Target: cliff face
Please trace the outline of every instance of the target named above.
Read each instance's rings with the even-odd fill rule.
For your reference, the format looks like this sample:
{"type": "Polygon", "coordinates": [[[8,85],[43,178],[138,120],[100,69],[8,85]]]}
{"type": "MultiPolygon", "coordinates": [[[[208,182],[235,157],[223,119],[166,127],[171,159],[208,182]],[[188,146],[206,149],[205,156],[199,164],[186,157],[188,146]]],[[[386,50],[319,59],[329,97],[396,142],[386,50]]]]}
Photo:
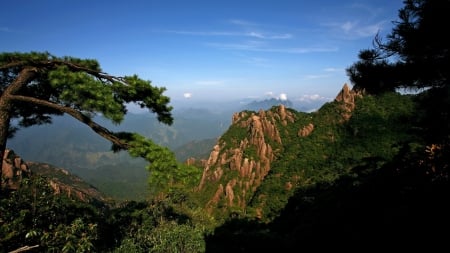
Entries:
{"type": "MultiPolygon", "coordinates": [[[[246,111],[233,114],[231,127],[218,141],[211,152],[208,159],[204,163],[204,168],[202,177],[197,190],[203,194],[211,194],[206,205],[207,210],[211,212],[219,207],[231,210],[245,210],[248,203],[271,170],[271,165],[277,156],[282,156],[283,148],[283,138],[290,138],[294,137],[299,139],[307,137],[313,133],[316,127],[312,121],[299,120],[296,112],[286,108],[283,104],[269,110],[256,112],[246,111]],[[227,133],[232,131],[246,133],[237,137],[228,138],[227,133]],[[289,131],[295,131],[294,135],[287,133],[289,131]]],[[[341,105],[343,113],[341,117],[344,121],[348,119],[355,106],[355,97],[361,95],[352,91],[346,84],[334,100],[341,105]]],[[[288,191],[292,189],[295,183],[292,179],[280,183],[280,187],[288,191]]],[[[259,212],[256,208],[257,216],[259,212]]]]}
{"type": "Polygon", "coordinates": [[[232,120],[232,126],[245,130],[247,134],[244,138],[235,142],[232,146],[223,139],[220,139],[210,155],[205,165],[202,178],[199,187],[200,192],[207,184],[218,183],[217,189],[207,204],[207,208],[210,210],[215,207],[222,201],[229,207],[237,207],[244,210],[248,199],[253,194],[269,172],[271,167],[271,163],[274,159],[279,147],[282,145],[282,140],[278,129],[277,124],[287,125],[295,122],[294,114],[286,109],[284,105],[279,105],[276,110],[264,111],[260,110],[258,113],[246,111],[234,114],[232,120]]]}
{"type": "Polygon", "coordinates": [[[362,97],[362,93],[349,88],[347,84],[344,84],[343,88],[341,90],[338,94],[335,99],[335,101],[342,103],[342,105],[344,112],[342,116],[346,120],[350,118],[352,112],[355,108],[355,99],[358,97],[362,97]]]}
{"type": "Polygon", "coordinates": [[[53,190],[55,194],[63,194],[71,198],[79,200],[85,202],[102,202],[106,203],[108,200],[106,196],[91,185],[85,182],[80,178],[72,174],[68,171],[62,168],[58,168],[48,164],[33,162],[27,162],[26,164],[34,174],[42,176],[46,178],[50,186],[53,190]]]}
{"type": "Polygon", "coordinates": [[[74,198],[86,202],[97,201],[104,202],[106,201],[106,197],[96,189],[83,181],[83,180],[76,176],[71,174],[66,170],[46,164],[31,162],[26,162],[21,159],[21,157],[16,154],[11,150],[6,150],[3,160],[2,167],[2,183],[1,185],[2,189],[13,190],[17,190],[21,185],[22,179],[29,178],[33,175],[38,175],[43,176],[47,179],[49,186],[53,189],[55,194],[64,194],[71,198],[74,198]]]}
{"type": "Polygon", "coordinates": [[[2,189],[17,190],[20,186],[22,179],[31,176],[31,171],[22,159],[11,150],[5,150],[2,164],[1,187],[2,189]]]}

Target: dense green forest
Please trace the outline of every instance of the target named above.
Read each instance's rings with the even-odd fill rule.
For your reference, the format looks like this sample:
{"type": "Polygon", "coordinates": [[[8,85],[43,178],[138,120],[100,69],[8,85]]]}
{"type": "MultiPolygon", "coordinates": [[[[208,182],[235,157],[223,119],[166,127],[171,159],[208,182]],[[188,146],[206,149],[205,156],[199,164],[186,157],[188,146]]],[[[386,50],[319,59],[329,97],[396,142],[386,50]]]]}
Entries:
{"type": "MultiPolygon", "coordinates": [[[[51,175],[33,174],[22,179],[17,189],[2,188],[0,194],[0,252],[22,251],[35,252],[291,252],[326,249],[364,251],[394,249],[405,251],[422,248],[432,252],[448,250],[449,206],[449,155],[450,134],[448,109],[450,102],[448,37],[443,33],[447,14],[450,10],[449,1],[407,0],[399,13],[399,20],[385,42],[376,36],[373,49],[363,50],[359,53],[359,60],[347,69],[352,85],[351,103],[337,99],[322,106],[319,110],[309,113],[286,109],[292,120],[284,122],[275,116],[270,122],[279,135],[280,141],[268,138],[266,142],[274,150],[269,172],[255,189],[247,192],[240,206],[229,205],[225,199],[209,204],[217,189],[240,175],[236,170],[220,168],[221,177],[203,181],[204,163],[185,164],[175,162],[172,153],[139,136],[103,131],[112,141],[116,150],[129,150],[131,155],[144,158],[149,162],[149,196],[147,201],[116,202],[112,200],[81,200],[75,196],[55,193],[49,182],[51,175]],[[299,134],[299,128],[313,126],[307,134],[299,134]]],[[[217,143],[222,145],[219,153],[239,147],[251,134],[245,123],[260,112],[246,111],[221,136],[217,143]]],[[[11,55],[0,57],[2,94],[9,89],[2,86],[12,79],[7,61],[11,55]]],[[[13,114],[24,114],[23,125],[48,121],[45,117],[30,117],[29,108],[18,108],[13,114]]],[[[171,123],[170,109],[156,103],[157,99],[143,103],[155,107],[165,123],[171,123]]],[[[262,160],[255,145],[248,145],[241,151],[244,157],[254,161],[262,160]]],[[[101,104],[93,106],[109,111],[113,119],[120,116],[120,108],[105,108],[101,104]]],[[[124,99],[141,99],[123,91],[119,85],[115,92],[124,99]]],[[[146,90],[139,79],[131,78],[136,88],[146,90]]],[[[277,115],[279,107],[273,107],[264,114],[277,115]]],[[[87,106],[75,98],[75,108],[87,106]]],[[[63,89],[57,86],[52,92],[59,95],[63,89]]],[[[67,67],[63,66],[55,74],[63,74],[67,67]]],[[[42,96],[42,92],[35,89],[30,91],[42,96]]],[[[79,63],[88,68],[94,63],[79,63]]],[[[234,189],[245,189],[237,184],[234,189]]]]}

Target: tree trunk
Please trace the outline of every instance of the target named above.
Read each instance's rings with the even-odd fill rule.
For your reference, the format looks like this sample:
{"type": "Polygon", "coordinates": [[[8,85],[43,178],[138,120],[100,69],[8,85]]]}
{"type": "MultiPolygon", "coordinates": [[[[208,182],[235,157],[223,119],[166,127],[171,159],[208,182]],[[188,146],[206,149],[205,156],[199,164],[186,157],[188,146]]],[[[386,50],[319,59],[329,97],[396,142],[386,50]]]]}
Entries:
{"type": "Polygon", "coordinates": [[[3,186],[3,172],[2,170],[4,153],[5,153],[9,127],[10,121],[10,113],[9,113],[11,106],[9,101],[3,97],[0,97],[0,160],[1,158],[0,167],[0,192],[3,186]]]}
{"type": "Polygon", "coordinates": [[[4,90],[0,96],[0,157],[1,161],[0,166],[0,174],[1,178],[0,185],[0,192],[3,181],[3,173],[2,169],[3,163],[3,157],[6,149],[7,139],[9,135],[9,131],[11,116],[11,111],[13,108],[13,103],[11,100],[11,96],[19,92],[21,88],[28,84],[29,81],[33,79],[37,71],[37,69],[33,67],[27,67],[20,71],[20,72],[14,81],[8,86],[4,90]]]}

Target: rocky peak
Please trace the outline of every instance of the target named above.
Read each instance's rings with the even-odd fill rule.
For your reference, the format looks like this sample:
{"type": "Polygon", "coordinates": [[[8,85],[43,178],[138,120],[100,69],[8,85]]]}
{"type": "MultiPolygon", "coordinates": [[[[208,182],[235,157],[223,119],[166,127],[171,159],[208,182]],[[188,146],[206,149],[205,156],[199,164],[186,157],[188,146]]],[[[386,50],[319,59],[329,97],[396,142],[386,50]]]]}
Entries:
{"type": "Polygon", "coordinates": [[[15,190],[19,189],[24,178],[28,178],[34,175],[40,175],[45,177],[52,188],[55,194],[64,194],[68,196],[85,202],[98,201],[106,203],[106,197],[96,189],[78,177],[69,173],[67,170],[54,167],[48,164],[32,162],[25,162],[11,150],[7,149],[5,152],[2,165],[2,180],[1,185],[2,189],[15,190]]]}
{"type": "MultiPolygon", "coordinates": [[[[217,142],[210,154],[203,167],[203,174],[197,190],[209,195],[206,207],[210,212],[218,210],[217,207],[221,206],[225,210],[246,210],[246,206],[251,197],[264,198],[268,196],[253,196],[270,171],[277,154],[283,151],[283,141],[282,136],[296,136],[300,139],[307,138],[319,127],[314,124],[312,116],[308,119],[287,108],[282,104],[269,110],[249,111],[242,111],[233,114],[230,130],[233,134],[224,134],[217,142]],[[294,128],[297,133],[290,133],[294,128]]],[[[342,89],[335,98],[336,105],[342,108],[341,115],[344,121],[348,119],[356,106],[355,101],[358,96],[362,96],[361,92],[354,91],[345,83],[342,89]]],[[[283,190],[290,191],[295,188],[296,182],[300,179],[299,175],[294,175],[281,183],[283,190]]],[[[258,207],[255,210],[259,217],[264,217],[263,210],[258,207]]],[[[292,142],[285,139],[285,143],[292,142]]]]}
{"type": "Polygon", "coordinates": [[[20,186],[22,179],[31,176],[31,171],[23,160],[19,156],[15,154],[13,150],[6,149],[2,160],[1,187],[2,189],[17,190],[20,186]]]}
{"type": "Polygon", "coordinates": [[[245,111],[233,114],[232,119],[232,126],[240,128],[248,134],[242,139],[237,141],[235,146],[226,145],[225,141],[230,141],[221,138],[214,147],[205,165],[201,181],[198,188],[201,191],[207,183],[212,183],[216,182],[217,188],[207,205],[207,209],[211,210],[222,201],[226,206],[233,207],[233,206],[244,209],[248,199],[256,190],[270,170],[270,165],[274,158],[275,151],[273,145],[282,144],[281,136],[277,127],[278,123],[284,125],[295,122],[294,114],[290,111],[286,109],[284,104],[267,111],[261,110],[259,112],[245,111]],[[230,174],[234,170],[233,177],[223,178],[224,173],[230,174]]]}
{"type": "Polygon", "coordinates": [[[343,107],[344,112],[342,116],[343,116],[345,120],[349,119],[351,115],[351,112],[354,110],[355,106],[355,99],[362,96],[362,92],[359,92],[349,88],[349,87],[346,82],[343,87],[336,97],[334,101],[341,102],[343,107]]]}

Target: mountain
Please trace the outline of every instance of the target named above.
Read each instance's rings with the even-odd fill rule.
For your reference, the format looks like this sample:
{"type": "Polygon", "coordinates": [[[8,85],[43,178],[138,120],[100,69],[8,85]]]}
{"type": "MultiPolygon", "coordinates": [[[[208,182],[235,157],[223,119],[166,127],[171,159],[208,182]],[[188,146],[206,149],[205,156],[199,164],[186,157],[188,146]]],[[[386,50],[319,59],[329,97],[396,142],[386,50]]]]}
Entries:
{"type": "Polygon", "coordinates": [[[79,177],[62,168],[59,168],[49,164],[23,161],[21,157],[12,150],[6,150],[4,157],[2,160],[2,189],[17,190],[21,185],[25,179],[37,176],[41,176],[46,180],[53,190],[55,194],[62,194],[77,200],[90,203],[105,204],[109,202],[110,198],[93,186],[87,183],[79,177]]]}
{"type": "MultiPolygon", "coordinates": [[[[428,120],[424,107],[435,98],[433,93],[406,95],[392,92],[373,96],[357,92],[345,85],[334,100],[311,112],[303,112],[281,105],[258,111],[245,110],[234,113],[226,130],[217,138],[189,142],[179,147],[187,160],[187,164],[161,174],[169,177],[167,193],[145,202],[126,201],[110,212],[103,209],[95,216],[91,208],[74,208],[65,200],[62,205],[52,200],[53,194],[37,195],[33,184],[28,186],[28,195],[10,194],[2,203],[2,213],[9,213],[1,224],[4,236],[20,231],[13,239],[3,236],[0,242],[6,245],[22,246],[22,240],[30,235],[31,228],[46,234],[51,224],[60,224],[64,220],[68,228],[91,224],[104,228],[92,237],[106,244],[108,249],[100,252],[112,252],[114,247],[128,252],[164,241],[164,250],[170,245],[183,245],[187,242],[205,246],[207,252],[291,252],[330,249],[384,250],[388,247],[413,249],[420,245],[432,249],[446,245],[447,233],[443,232],[450,225],[448,201],[450,189],[448,181],[448,142],[438,143],[436,139],[426,139],[428,120]],[[48,212],[61,205],[54,213],[58,219],[46,219],[48,212]],[[71,223],[78,213],[84,222],[71,223]],[[45,221],[38,226],[28,221],[45,221]],[[41,202],[35,206],[36,195],[41,202]],[[65,217],[69,212],[71,219],[65,217]]],[[[113,190],[124,193],[138,188],[132,182],[144,181],[149,175],[142,174],[143,161],[135,160],[134,167],[119,162],[83,171],[83,178],[102,179],[108,184],[120,182],[113,190]]],[[[27,164],[12,152],[8,152],[2,168],[2,187],[12,189],[32,171],[27,164]]],[[[48,170],[47,177],[54,181],[60,176],[71,175],[65,169],[48,170]]],[[[208,111],[191,108],[184,113],[193,117],[208,111]]],[[[70,229],[58,230],[54,234],[63,235],[60,244],[64,244],[70,229]]],[[[72,189],[64,192],[69,196],[81,195],[72,189]]],[[[58,181],[60,185],[70,185],[63,176],[58,181]]],[[[80,184],[79,179],[71,179],[70,184],[80,184]]],[[[44,164],[44,171],[53,166],[44,164]]]]}
{"type": "MultiPolygon", "coordinates": [[[[98,123],[113,131],[122,131],[137,132],[153,140],[158,144],[168,147],[173,150],[178,150],[182,146],[190,142],[217,138],[227,130],[230,125],[233,113],[245,110],[266,110],[275,105],[284,104],[287,108],[293,104],[289,101],[272,98],[264,100],[241,100],[219,103],[203,102],[197,103],[181,104],[173,110],[174,123],[170,127],[157,121],[156,116],[148,113],[128,113],[121,125],[115,125],[100,116],[94,118],[98,123]]],[[[89,128],[68,116],[58,116],[53,118],[53,123],[20,129],[14,138],[8,140],[8,147],[19,153],[26,161],[36,161],[48,163],[58,166],[68,168],[74,172],[80,168],[93,169],[100,166],[112,165],[127,162],[132,158],[125,154],[115,154],[110,151],[110,143],[96,134],[89,128]]],[[[308,99],[300,103],[310,109],[308,105],[308,99]]]]}
{"type": "Polygon", "coordinates": [[[177,154],[177,159],[181,162],[186,162],[188,159],[205,160],[207,159],[212,149],[217,141],[217,138],[212,138],[214,139],[195,140],[187,143],[174,149],[174,153],[177,154]]]}
{"type": "MultiPolygon", "coordinates": [[[[40,161],[75,170],[82,168],[94,169],[100,166],[111,165],[128,162],[132,159],[125,153],[114,154],[110,149],[110,143],[96,134],[89,128],[68,116],[53,117],[53,124],[36,126],[19,130],[14,138],[8,140],[8,147],[21,154],[24,159],[31,161],[40,161]]],[[[128,114],[121,125],[114,125],[105,119],[99,117],[95,120],[112,131],[122,131],[137,132],[151,139],[161,145],[173,149],[191,141],[215,138],[225,131],[229,124],[231,116],[226,119],[222,115],[218,115],[205,109],[187,109],[174,111],[174,123],[170,127],[158,122],[154,115],[142,114],[128,114]]]]}
{"type": "MultiPolygon", "coordinates": [[[[20,154],[25,160],[51,164],[57,167],[67,168],[69,172],[82,178],[117,199],[143,199],[148,187],[147,179],[148,173],[142,160],[130,157],[126,152],[113,153],[110,149],[110,143],[96,134],[89,128],[68,116],[53,117],[53,124],[35,126],[19,130],[14,138],[8,140],[8,147],[20,154]],[[124,192],[118,189],[127,189],[124,192]]],[[[113,131],[124,131],[137,132],[151,139],[161,145],[166,146],[173,150],[178,160],[183,162],[190,158],[207,159],[218,138],[228,130],[234,113],[246,110],[267,110],[282,103],[288,108],[295,105],[291,101],[272,98],[264,100],[246,99],[217,103],[210,103],[206,102],[181,104],[173,110],[174,123],[170,127],[157,121],[156,116],[148,113],[128,113],[121,125],[115,125],[100,116],[95,118],[97,122],[113,131]]],[[[307,98],[301,104],[310,109],[307,98]]]]}
{"type": "Polygon", "coordinates": [[[64,194],[68,196],[68,197],[72,197],[85,202],[89,202],[106,203],[111,201],[111,197],[109,197],[102,192],[91,184],[87,183],[81,178],[75,175],[71,174],[68,170],[61,168],[56,167],[49,164],[33,162],[26,162],[27,166],[34,174],[42,176],[48,179],[51,186],[54,190],[56,194],[64,194]]]}
{"type": "Polygon", "coordinates": [[[256,111],[263,110],[267,110],[273,107],[274,106],[283,105],[286,107],[292,108],[294,104],[290,101],[286,99],[270,98],[271,99],[259,100],[261,101],[255,100],[249,103],[242,105],[240,110],[239,111],[245,110],[256,111]]]}
{"type": "Polygon", "coordinates": [[[265,221],[273,219],[286,204],[297,189],[318,183],[328,183],[351,171],[353,167],[367,164],[366,157],[376,157],[382,161],[389,160],[395,151],[391,147],[411,138],[408,132],[409,126],[397,124],[411,112],[410,98],[399,95],[386,96],[385,101],[375,103],[371,97],[363,98],[361,93],[355,92],[345,85],[333,101],[325,104],[319,110],[310,113],[300,112],[282,105],[259,111],[242,111],[233,115],[231,126],[217,141],[204,165],[202,178],[197,189],[204,201],[206,209],[218,216],[226,216],[233,212],[239,215],[246,214],[265,221]],[[356,101],[366,101],[367,105],[356,106],[356,101]]]}
{"type": "MultiPolygon", "coordinates": [[[[109,195],[119,200],[142,200],[148,197],[148,172],[145,168],[147,164],[142,159],[130,157],[127,152],[114,153],[110,150],[111,144],[96,134],[91,129],[68,116],[53,117],[53,124],[35,126],[19,130],[14,138],[8,140],[8,148],[15,150],[24,160],[50,164],[56,167],[66,168],[69,172],[82,178],[87,182],[97,187],[109,195]]],[[[231,117],[205,109],[197,108],[185,108],[173,110],[174,122],[170,127],[158,122],[155,116],[150,114],[128,114],[121,125],[115,125],[100,116],[95,120],[112,131],[124,131],[137,132],[151,139],[160,145],[167,146],[174,151],[180,161],[185,161],[189,157],[188,152],[195,156],[196,153],[207,156],[211,146],[196,145],[185,150],[178,148],[193,142],[214,139],[224,132],[229,125],[231,117]]]]}
{"type": "Polygon", "coordinates": [[[388,93],[376,96],[364,95],[345,85],[334,100],[326,103],[314,112],[299,112],[281,105],[264,111],[244,111],[234,114],[231,126],[217,141],[203,167],[203,174],[193,198],[200,200],[207,212],[223,222],[207,239],[207,252],[295,252],[301,249],[308,251],[334,248],[348,250],[383,249],[390,246],[412,249],[417,245],[435,248],[435,242],[445,242],[446,233],[441,233],[450,223],[447,201],[449,196],[448,167],[446,144],[431,145],[424,142],[423,134],[417,125],[426,110],[422,111],[427,94],[416,96],[388,93]]]}

